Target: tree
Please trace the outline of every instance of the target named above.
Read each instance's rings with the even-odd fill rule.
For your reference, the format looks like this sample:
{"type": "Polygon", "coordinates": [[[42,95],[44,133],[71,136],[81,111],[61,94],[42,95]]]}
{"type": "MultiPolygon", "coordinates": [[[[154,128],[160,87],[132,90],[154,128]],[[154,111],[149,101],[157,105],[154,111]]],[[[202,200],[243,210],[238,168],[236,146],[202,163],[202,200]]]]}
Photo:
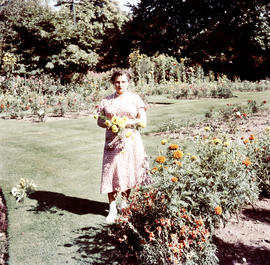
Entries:
{"type": "Polygon", "coordinates": [[[115,2],[107,0],[90,0],[81,2],[81,4],[76,6],[76,24],[73,23],[73,17],[68,6],[63,6],[59,12],[54,12],[46,6],[42,6],[39,1],[33,0],[28,1],[18,0],[13,0],[0,11],[1,32],[3,37],[3,50],[17,55],[17,67],[17,72],[26,72],[34,74],[44,73],[50,73],[60,76],[68,76],[75,72],[84,73],[91,69],[95,69],[96,65],[100,61],[106,56],[105,52],[101,56],[100,52],[103,46],[103,42],[108,39],[106,35],[108,31],[119,31],[125,19],[123,15],[115,2]]]}
{"type": "Polygon", "coordinates": [[[269,65],[269,36],[270,32],[269,9],[269,4],[267,0],[255,1],[219,0],[203,0],[199,1],[191,0],[182,1],[142,0],[137,6],[133,6],[133,20],[129,25],[129,32],[132,46],[139,49],[144,53],[151,55],[158,53],[164,53],[178,58],[185,57],[189,58],[191,64],[202,64],[206,70],[211,69],[217,73],[221,72],[233,75],[239,75],[247,79],[265,77],[267,64],[269,65]],[[261,58],[267,58],[261,61],[261,58]]]}

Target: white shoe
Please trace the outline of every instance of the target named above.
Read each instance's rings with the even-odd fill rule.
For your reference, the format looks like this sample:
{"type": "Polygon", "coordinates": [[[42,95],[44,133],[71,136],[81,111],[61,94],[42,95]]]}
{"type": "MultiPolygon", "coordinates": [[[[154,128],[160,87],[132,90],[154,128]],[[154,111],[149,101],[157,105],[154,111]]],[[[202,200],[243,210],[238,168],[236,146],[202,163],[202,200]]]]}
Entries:
{"type": "Polygon", "coordinates": [[[116,202],[114,201],[110,203],[110,207],[108,216],[106,218],[106,222],[109,223],[114,223],[115,220],[117,216],[117,213],[116,202]]]}

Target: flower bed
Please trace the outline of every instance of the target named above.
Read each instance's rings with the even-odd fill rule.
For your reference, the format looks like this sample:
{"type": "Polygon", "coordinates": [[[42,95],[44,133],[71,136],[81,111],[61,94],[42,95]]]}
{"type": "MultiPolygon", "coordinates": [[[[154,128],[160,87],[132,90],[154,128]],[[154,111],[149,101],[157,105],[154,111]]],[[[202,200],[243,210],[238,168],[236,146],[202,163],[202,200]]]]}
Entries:
{"type": "MultiPolygon", "coordinates": [[[[266,134],[257,136],[249,135],[249,147],[243,140],[233,143],[226,135],[220,134],[213,135],[211,131],[199,138],[195,145],[194,154],[186,153],[179,143],[168,144],[166,140],[162,141],[166,150],[160,150],[158,155],[155,159],[152,170],[154,181],[151,187],[138,188],[133,194],[130,206],[122,215],[111,229],[120,242],[127,247],[130,253],[134,253],[141,264],[219,264],[215,253],[216,248],[213,242],[213,235],[221,223],[226,223],[234,213],[239,213],[244,206],[255,202],[262,191],[262,177],[258,173],[268,171],[268,164],[260,164],[260,167],[256,166],[261,157],[265,158],[266,146],[270,146],[270,136],[266,128],[266,134]],[[256,151],[256,156],[251,155],[256,151]]],[[[268,183],[270,176],[265,174],[263,184],[268,183]]]]}

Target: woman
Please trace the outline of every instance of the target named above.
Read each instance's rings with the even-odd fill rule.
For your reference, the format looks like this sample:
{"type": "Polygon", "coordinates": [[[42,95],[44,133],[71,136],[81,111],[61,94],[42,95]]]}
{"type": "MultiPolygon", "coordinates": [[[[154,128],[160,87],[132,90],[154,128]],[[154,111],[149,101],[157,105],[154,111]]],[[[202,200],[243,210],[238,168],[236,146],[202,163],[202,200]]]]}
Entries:
{"type": "Polygon", "coordinates": [[[131,189],[140,184],[149,182],[148,167],[148,163],[140,133],[136,128],[139,123],[146,124],[146,107],[141,98],[137,95],[132,93],[127,90],[131,76],[126,70],[121,70],[113,73],[111,80],[115,89],[115,93],[106,97],[102,100],[98,111],[103,114],[106,118],[110,119],[115,116],[126,118],[126,126],[120,138],[110,130],[106,126],[104,119],[98,118],[98,124],[100,127],[107,128],[106,132],[106,137],[104,149],[101,185],[101,193],[108,193],[109,207],[109,213],[105,220],[110,224],[116,219],[117,213],[116,201],[118,193],[121,193],[121,199],[120,209],[126,208],[128,199],[131,189]],[[116,142],[116,144],[111,143],[116,142]]]}

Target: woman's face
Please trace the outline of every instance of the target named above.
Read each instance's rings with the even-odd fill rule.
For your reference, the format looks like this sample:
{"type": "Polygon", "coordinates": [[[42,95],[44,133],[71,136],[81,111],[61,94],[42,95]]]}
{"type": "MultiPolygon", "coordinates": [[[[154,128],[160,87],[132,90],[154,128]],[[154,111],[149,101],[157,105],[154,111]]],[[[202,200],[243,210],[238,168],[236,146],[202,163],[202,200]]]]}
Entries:
{"type": "Polygon", "coordinates": [[[122,75],[120,76],[116,76],[113,84],[115,89],[118,94],[123,94],[127,89],[129,83],[128,79],[126,75],[122,75]]]}

